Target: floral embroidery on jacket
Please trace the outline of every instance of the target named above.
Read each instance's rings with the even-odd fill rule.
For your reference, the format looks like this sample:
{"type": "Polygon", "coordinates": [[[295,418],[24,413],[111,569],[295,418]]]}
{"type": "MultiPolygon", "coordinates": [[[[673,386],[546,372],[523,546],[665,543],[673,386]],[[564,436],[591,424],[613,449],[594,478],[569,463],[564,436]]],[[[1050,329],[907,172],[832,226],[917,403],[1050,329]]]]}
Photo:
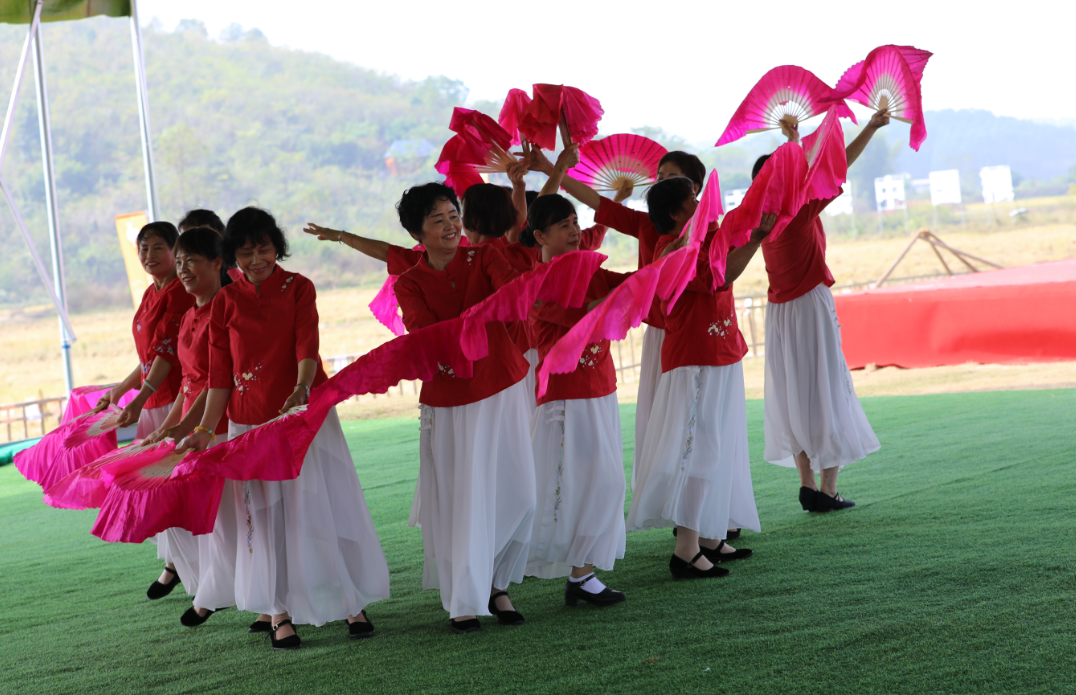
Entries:
{"type": "Polygon", "coordinates": [[[475,250],[468,250],[467,261],[468,264],[472,264],[474,259],[475,254],[475,250]]]}
{"type": "Polygon", "coordinates": [[[155,349],[158,353],[175,355],[176,353],[175,349],[171,345],[173,338],[165,338],[160,340],[160,345],[155,347],[155,349]]]}
{"type": "Polygon", "coordinates": [[[581,366],[593,368],[597,366],[602,349],[600,343],[595,343],[588,345],[580,358],[579,363],[581,366]]]}
{"type": "Polygon", "coordinates": [[[250,388],[250,382],[258,381],[259,379],[257,372],[262,368],[262,363],[259,362],[257,366],[251,370],[244,372],[233,374],[233,380],[236,390],[242,393],[250,388]]]}
{"type": "Polygon", "coordinates": [[[294,279],[294,275],[285,280],[281,287],[282,292],[286,290],[294,279]]]}
{"type": "Polygon", "coordinates": [[[708,329],[708,333],[716,336],[720,338],[724,338],[728,336],[733,321],[734,315],[730,315],[728,318],[711,324],[708,329]]]}
{"type": "Polygon", "coordinates": [[[440,374],[447,377],[455,377],[454,369],[449,366],[438,363],[438,369],[440,374]]]}

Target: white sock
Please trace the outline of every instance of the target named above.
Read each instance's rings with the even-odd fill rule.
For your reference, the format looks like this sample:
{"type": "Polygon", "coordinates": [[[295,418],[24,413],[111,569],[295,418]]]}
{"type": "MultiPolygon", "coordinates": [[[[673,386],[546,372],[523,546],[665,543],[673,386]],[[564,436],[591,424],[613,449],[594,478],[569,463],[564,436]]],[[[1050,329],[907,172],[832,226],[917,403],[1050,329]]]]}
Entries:
{"type": "Polygon", "coordinates": [[[600,594],[606,587],[594,574],[590,574],[583,577],[577,578],[569,576],[569,581],[573,583],[582,583],[581,588],[589,593],[596,594],[600,594]]]}

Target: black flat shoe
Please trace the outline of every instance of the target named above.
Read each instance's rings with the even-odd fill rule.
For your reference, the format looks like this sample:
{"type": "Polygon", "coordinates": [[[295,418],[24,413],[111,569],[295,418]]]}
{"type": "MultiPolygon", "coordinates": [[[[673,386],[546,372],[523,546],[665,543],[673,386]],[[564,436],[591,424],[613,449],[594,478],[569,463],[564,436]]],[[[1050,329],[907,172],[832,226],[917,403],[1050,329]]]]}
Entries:
{"type": "Polygon", "coordinates": [[[725,562],[747,558],[753,555],[752,549],[737,549],[730,553],[722,553],[721,550],[727,544],[723,539],[719,544],[717,548],[711,549],[702,547],[700,551],[712,562],[725,562]]]}
{"type": "Polygon", "coordinates": [[[829,511],[817,509],[816,498],[820,493],[816,490],[803,486],[799,490],[799,501],[803,510],[811,512],[818,511],[829,511]]]}
{"type": "Polygon", "coordinates": [[[507,596],[507,591],[497,591],[491,595],[488,605],[489,612],[498,619],[498,623],[502,625],[520,625],[524,623],[524,618],[520,613],[514,610],[506,611],[498,609],[494,600],[500,596],[507,596]]]}
{"type": "Polygon", "coordinates": [[[822,492],[818,492],[816,498],[816,511],[826,511],[850,508],[855,506],[855,502],[842,498],[839,492],[833,497],[831,497],[822,492]]]}
{"type": "Polygon", "coordinates": [[[565,605],[570,606],[577,606],[582,601],[599,606],[606,606],[626,601],[626,594],[606,587],[598,594],[585,591],[582,587],[593,575],[592,573],[579,582],[572,582],[566,579],[565,592],[565,605]]]}
{"type": "Polygon", "coordinates": [[[180,619],[181,624],[187,627],[193,627],[201,625],[207,621],[209,617],[213,615],[216,611],[208,610],[204,616],[198,614],[197,610],[193,605],[183,613],[180,619]]]}
{"type": "Polygon", "coordinates": [[[450,626],[452,631],[457,634],[462,634],[476,632],[480,630],[481,626],[477,618],[468,619],[460,621],[454,620],[450,620],[450,626]]]}
{"type": "Polygon", "coordinates": [[[171,593],[174,588],[182,581],[176,571],[165,567],[164,571],[170,573],[172,577],[168,584],[163,584],[158,581],[153,582],[147,591],[147,597],[151,600],[156,600],[164,597],[171,593]]]}
{"type": "Polygon", "coordinates": [[[694,563],[704,556],[704,552],[700,551],[690,562],[683,560],[674,554],[671,559],[669,565],[670,570],[674,578],[715,578],[727,576],[730,572],[726,569],[719,567],[715,565],[706,571],[696,567],[694,563]]]}
{"type": "Polygon", "coordinates": [[[739,538],[741,534],[741,529],[737,529],[733,530],[728,530],[727,533],[726,540],[734,540],[739,538]]]}
{"type": "Polygon", "coordinates": [[[367,617],[364,609],[361,613],[365,619],[367,618],[366,622],[360,621],[348,622],[348,636],[352,639],[360,639],[370,637],[374,635],[375,631],[374,627],[367,617]]]}
{"type": "Polygon", "coordinates": [[[248,633],[268,633],[272,632],[271,621],[262,621],[258,620],[251,624],[248,629],[248,633]]]}
{"type": "Polygon", "coordinates": [[[294,625],[290,619],[286,619],[272,627],[269,634],[273,649],[278,651],[299,649],[301,646],[301,641],[297,633],[278,640],[275,635],[276,631],[285,625],[292,625],[294,630],[294,625]]]}

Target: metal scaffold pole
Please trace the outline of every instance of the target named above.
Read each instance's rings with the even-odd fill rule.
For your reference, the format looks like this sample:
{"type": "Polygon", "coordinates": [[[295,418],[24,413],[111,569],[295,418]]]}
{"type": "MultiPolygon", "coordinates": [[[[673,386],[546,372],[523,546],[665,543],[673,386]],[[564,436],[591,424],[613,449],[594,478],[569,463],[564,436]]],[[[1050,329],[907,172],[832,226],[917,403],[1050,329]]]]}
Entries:
{"type": "Polygon", "coordinates": [[[153,159],[153,154],[148,99],[148,94],[141,31],[138,16],[136,0],[130,0],[130,19],[139,117],[147,197],[147,217],[150,222],[158,221],[160,213],[159,209],[153,159]]]}

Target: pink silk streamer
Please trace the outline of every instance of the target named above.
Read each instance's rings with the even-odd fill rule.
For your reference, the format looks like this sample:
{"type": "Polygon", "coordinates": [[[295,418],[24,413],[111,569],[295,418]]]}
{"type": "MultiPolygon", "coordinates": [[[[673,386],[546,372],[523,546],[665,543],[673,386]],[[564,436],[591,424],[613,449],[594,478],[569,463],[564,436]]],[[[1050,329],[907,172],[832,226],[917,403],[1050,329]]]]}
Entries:
{"type": "Polygon", "coordinates": [[[550,374],[570,373],[578,367],[579,359],[587,345],[604,340],[622,340],[630,328],[638,326],[647,315],[655,298],[665,301],[672,308],[688,284],[696,275],[700,249],[710,228],[722,211],[719,177],[714,171],[707,182],[698,206],[685,232],[689,237],[687,245],[644,267],[630,276],[562,337],[550,350],[537,373],[538,395],[543,396],[547,389],[550,374]]]}
{"type": "Polygon", "coordinates": [[[516,146],[521,145],[522,140],[519,129],[519,124],[523,113],[531,102],[530,96],[523,90],[512,88],[508,92],[498,118],[499,125],[511,136],[511,145],[516,146]]]}
{"type": "MultiPolygon", "coordinates": [[[[73,472],[115,449],[117,445],[116,431],[113,430],[89,439],[81,438],[77,444],[73,446],[67,444],[68,437],[83,427],[86,421],[96,417],[87,412],[63,424],[43,437],[36,445],[16,454],[14,458],[15,466],[24,477],[39,484],[43,490],[47,490],[73,472]]],[[[106,411],[100,416],[107,416],[110,411],[106,411]]]]}
{"type": "Polygon", "coordinates": [[[44,500],[47,505],[57,508],[74,509],[100,508],[108,490],[108,484],[102,476],[102,467],[119,460],[140,452],[143,448],[136,442],[126,447],[112,451],[71,473],[45,491],[44,500]]]}
{"type": "Polygon", "coordinates": [[[843,132],[836,109],[831,108],[816,131],[802,139],[803,146],[808,167],[804,189],[804,203],[814,200],[827,200],[840,194],[842,185],[847,179],[847,163],[843,132]]]}
{"type": "Polygon", "coordinates": [[[464,312],[461,344],[464,355],[470,360],[478,360],[487,356],[489,352],[486,324],[491,321],[525,321],[536,301],[551,302],[567,307],[579,307],[583,303],[591,278],[607,257],[599,253],[587,251],[574,251],[554,258],[508,283],[486,299],[464,312]]]}
{"type": "Polygon", "coordinates": [[[477,140],[495,144],[503,150],[508,150],[512,143],[512,137],[499,123],[488,116],[478,111],[456,107],[453,112],[449,127],[450,130],[459,134],[465,134],[477,140]]]}
{"type": "Polygon", "coordinates": [[[196,470],[182,475],[163,475],[168,471],[155,471],[154,467],[173,454],[176,442],[166,440],[130,457],[101,466],[101,476],[109,486],[91,533],[105,541],[139,543],[169,528],[183,528],[195,535],[209,534],[213,530],[225,479],[196,470]]]}
{"type": "Polygon", "coordinates": [[[542,149],[555,150],[557,145],[557,130],[563,116],[567,121],[569,133],[573,142],[581,146],[593,139],[598,133],[598,124],[604,113],[599,101],[577,88],[560,85],[533,84],[533,99],[523,112],[518,124],[520,135],[542,149]]]}
{"type": "Polygon", "coordinates": [[[399,310],[399,306],[393,289],[397,276],[389,275],[377,294],[369,305],[370,310],[376,319],[396,336],[404,335],[406,331],[399,310]]]}
{"type": "Polygon", "coordinates": [[[716,262],[714,255],[727,252],[728,246],[738,247],[749,241],[752,230],[759,226],[763,213],[777,213],[777,221],[770,234],[771,238],[777,238],[802,207],[807,164],[802,147],[798,143],[788,142],[778,148],[766,162],[751,184],[741,204],[726,216],[722,224],[727,245],[723,250],[714,244],[710,249],[712,265],[716,262]]]}
{"type": "Polygon", "coordinates": [[[927,135],[922,108],[921,81],[927,63],[932,53],[909,46],[884,45],[872,50],[865,59],[849,68],[840,79],[831,96],[831,100],[850,99],[871,108],[876,108],[869,98],[875,86],[880,83],[900,96],[903,104],[890,110],[891,115],[911,122],[910,147],[917,152],[927,135]]]}

